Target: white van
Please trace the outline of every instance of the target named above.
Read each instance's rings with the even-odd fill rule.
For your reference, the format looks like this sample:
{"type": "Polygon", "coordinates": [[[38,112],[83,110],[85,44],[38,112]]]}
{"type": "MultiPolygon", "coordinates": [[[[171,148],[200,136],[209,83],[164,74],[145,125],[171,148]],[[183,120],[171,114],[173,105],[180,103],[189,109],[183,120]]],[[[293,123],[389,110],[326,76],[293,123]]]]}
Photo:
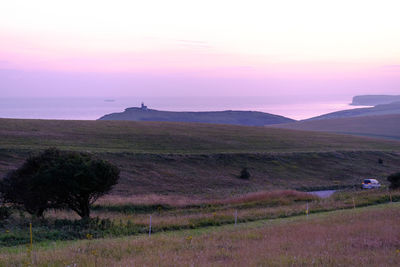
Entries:
{"type": "Polygon", "coordinates": [[[363,189],[367,189],[380,188],[381,186],[379,182],[375,179],[364,179],[362,183],[362,187],[363,189]]]}

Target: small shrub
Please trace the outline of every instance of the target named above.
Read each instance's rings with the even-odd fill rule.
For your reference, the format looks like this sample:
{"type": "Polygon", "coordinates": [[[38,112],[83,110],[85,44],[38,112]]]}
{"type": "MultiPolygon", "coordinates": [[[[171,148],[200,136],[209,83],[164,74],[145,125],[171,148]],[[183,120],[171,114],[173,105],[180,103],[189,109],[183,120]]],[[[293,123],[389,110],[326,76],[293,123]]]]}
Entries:
{"type": "Polygon", "coordinates": [[[392,189],[396,189],[400,188],[400,172],[396,173],[389,175],[387,179],[390,183],[390,188],[392,189]]]}
{"type": "Polygon", "coordinates": [[[251,175],[250,174],[247,168],[245,168],[247,167],[243,168],[240,174],[240,178],[243,179],[249,179],[251,175]]]}

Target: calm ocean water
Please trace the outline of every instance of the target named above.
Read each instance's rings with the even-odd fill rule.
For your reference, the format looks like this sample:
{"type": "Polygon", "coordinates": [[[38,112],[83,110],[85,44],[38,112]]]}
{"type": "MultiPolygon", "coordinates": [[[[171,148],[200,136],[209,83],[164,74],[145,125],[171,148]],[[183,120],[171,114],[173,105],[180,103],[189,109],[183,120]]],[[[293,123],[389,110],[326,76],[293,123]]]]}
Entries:
{"type": "Polygon", "coordinates": [[[220,97],[216,98],[200,97],[187,97],[183,98],[175,97],[143,97],[139,98],[133,97],[119,98],[0,98],[0,118],[55,119],[94,120],[106,114],[116,112],[122,112],[125,108],[139,106],[143,102],[151,109],[174,111],[211,111],[234,110],[248,110],[265,112],[284,116],[295,119],[304,119],[331,112],[346,109],[354,108],[354,106],[348,106],[352,99],[318,100],[307,100],[293,99],[289,102],[283,98],[257,97],[220,97]]]}

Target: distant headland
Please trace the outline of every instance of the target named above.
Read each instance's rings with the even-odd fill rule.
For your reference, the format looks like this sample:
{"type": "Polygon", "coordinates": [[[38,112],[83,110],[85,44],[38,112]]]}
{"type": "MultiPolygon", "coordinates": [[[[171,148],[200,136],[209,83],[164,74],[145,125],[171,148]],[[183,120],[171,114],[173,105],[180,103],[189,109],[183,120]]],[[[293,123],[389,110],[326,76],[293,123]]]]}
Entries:
{"type": "Polygon", "coordinates": [[[185,112],[163,111],[148,108],[143,102],[140,107],[134,107],[126,108],[124,112],[108,114],[101,117],[99,120],[116,120],[139,121],[189,122],[224,124],[254,126],[260,126],[284,123],[294,122],[295,120],[278,115],[254,111],[235,111],[231,110],[221,111],[195,112],[185,112]]]}
{"type": "Polygon", "coordinates": [[[399,102],[400,100],[400,95],[359,95],[353,97],[351,105],[370,106],[374,106],[382,104],[389,104],[395,102],[399,102]]]}

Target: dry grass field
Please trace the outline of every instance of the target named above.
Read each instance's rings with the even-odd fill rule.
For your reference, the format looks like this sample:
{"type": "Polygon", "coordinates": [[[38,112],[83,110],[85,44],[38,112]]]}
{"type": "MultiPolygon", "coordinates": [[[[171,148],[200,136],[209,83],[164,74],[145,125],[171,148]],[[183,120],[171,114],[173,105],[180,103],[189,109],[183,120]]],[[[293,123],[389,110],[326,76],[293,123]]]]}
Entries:
{"type": "MultiPolygon", "coordinates": [[[[385,190],[340,192],[330,198],[322,199],[304,192],[287,190],[283,191],[271,191],[251,193],[236,197],[212,200],[208,199],[182,201],[186,198],[173,197],[170,199],[162,198],[162,200],[154,198],[145,198],[141,200],[137,197],[123,199],[110,197],[101,198],[94,208],[93,217],[106,218],[124,225],[130,224],[148,227],[149,218],[151,214],[153,231],[159,231],[229,224],[234,223],[236,213],[238,222],[243,222],[301,215],[305,214],[307,207],[310,213],[315,213],[340,209],[346,209],[390,202],[390,194],[385,190]]],[[[46,217],[50,219],[79,219],[75,213],[65,211],[47,212],[46,217]]],[[[400,201],[400,191],[392,191],[391,195],[392,201],[400,201]]]]}
{"type": "MultiPolygon", "coordinates": [[[[365,177],[374,177],[384,184],[389,174],[399,171],[400,153],[396,152],[366,151],[339,151],[337,152],[281,153],[253,153],[241,154],[231,153],[195,155],[167,154],[95,153],[99,158],[106,159],[115,164],[121,169],[121,178],[119,183],[112,192],[113,195],[129,197],[136,195],[146,196],[150,194],[163,195],[182,195],[193,199],[193,195],[203,197],[223,197],[263,190],[299,189],[303,187],[321,187],[359,185],[365,177]],[[247,166],[251,176],[248,180],[238,178],[243,166],[247,166]],[[383,159],[383,164],[379,164],[379,159],[383,159]]],[[[4,176],[8,171],[18,167],[29,154],[0,149],[0,176],[4,176]]]]}
{"type": "Polygon", "coordinates": [[[0,249],[0,266],[7,266],[400,266],[400,228],[398,224],[400,217],[400,205],[393,203],[372,207],[332,212],[284,219],[266,220],[249,223],[200,229],[154,234],[150,238],[146,235],[111,239],[90,239],[81,241],[49,243],[34,247],[33,251],[27,251],[27,247],[7,248],[0,249]]]}
{"type": "Polygon", "coordinates": [[[261,127],[253,127],[211,124],[193,123],[147,122],[112,121],[23,120],[13,119],[0,119],[0,145],[2,149],[35,150],[55,146],[61,149],[98,152],[116,152],[169,154],[169,153],[192,154],[227,153],[284,152],[350,151],[372,150],[387,151],[400,150],[400,142],[383,141],[367,138],[352,137],[327,133],[297,131],[281,129],[272,129],[261,127]]]}
{"type": "Polygon", "coordinates": [[[88,221],[80,221],[76,213],[67,210],[57,211],[50,210],[45,213],[43,218],[32,218],[28,214],[15,210],[10,218],[0,221],[0,246],[13,246],[30,243],[27,225],[32,222],[35,242],[40,244],[52,241],[84,239],[88,233],[94,238],[113,237],[136,235],[148,232],[150,216],[152,220],[152,233],[176,231],[186,229],[198,229],[211,226],[217,226],[254,221],[269,219],[293,217],[308,213],[312,214],[342,209],[353,209],[366,206],[400,201],[400,191],[389,191],[385,189],[368,191],[339,191],[329,198],[322,199],[310,194],[291,190],[258,192],[221,199],[194,198],[188,201],[186,197],[175,196],[171,197],[162,196],[138,197],[120,197],[108,196],[101,199],[92,207],[92,219],[88,221]]]}
{"type": "Polygon", "coordinates": [[[121,179],[111,194],[99,199],[92,208],[92,220],[82,221],[71,211],[47,211],[44,218],[33,218],[22,211],[14,210],[13,214],[0,222],[0,266],[159,266],[189,265],[194,266],[296,266],[379,265],[390,266],[398,263],[399,231],[394,222],[399,219],[399,207],[397,203],[383,204],[400,201],[400,191],[387,191],[385,178],[391,173],[398,171],[400,159],[400,142],[333,134],[268,128],[202,124],[141,122],[25,120],[0,119],[0,176],[17,167],[31,154],[52,146],[67,150],[88,151],[117,165],[121,170],[121,179]],[[309,194],[288,189],[302,189],[358,186],[364,177],[376,177],[383,183],[383,189],[370,191],[350,190],[337,193],[325,200],[309,194]],[[34,249],[30,252],[28,225],[33,222],[34,249]],[[250,179],[239,179],[239,173],[243,167],[247,167],[251,175],[250,179]],[[149,231],[150,215],[152,219],[152,237],[142,235],[149,231]],[[307,206],[309,215],[305,217],[307,206]],[[361,208],[372,205],[376,207],[361,208]]]}
{"type": "Polygon", "coordinates": [[[156,194],[183,195],[189,196],[198,195],[212,197],[219,196],[223,197],[262,190],[291,189],[320,186],[325,187],[359,184],[364,177],[376,177],[384,183],[388,174],[398,171],[400,142],[325,133],[297,131],[282,129],[194,123],[175,123],[108,121],[19,120],[15,119],[0,119],[0,177],[9,171],[18,167],[28,155],[52,146],[68,150],[91,151],[101,158],[106,159],[117,165],[122,170],[120,183],[114,189],[113,194],[123,196],[156,194]],[[247,167],[252,175],[249,180],[239,179],[239,173],[243,167],[247,167]],[[383,164],[378,164],[379,159],[383,159],[383,164]]]}

